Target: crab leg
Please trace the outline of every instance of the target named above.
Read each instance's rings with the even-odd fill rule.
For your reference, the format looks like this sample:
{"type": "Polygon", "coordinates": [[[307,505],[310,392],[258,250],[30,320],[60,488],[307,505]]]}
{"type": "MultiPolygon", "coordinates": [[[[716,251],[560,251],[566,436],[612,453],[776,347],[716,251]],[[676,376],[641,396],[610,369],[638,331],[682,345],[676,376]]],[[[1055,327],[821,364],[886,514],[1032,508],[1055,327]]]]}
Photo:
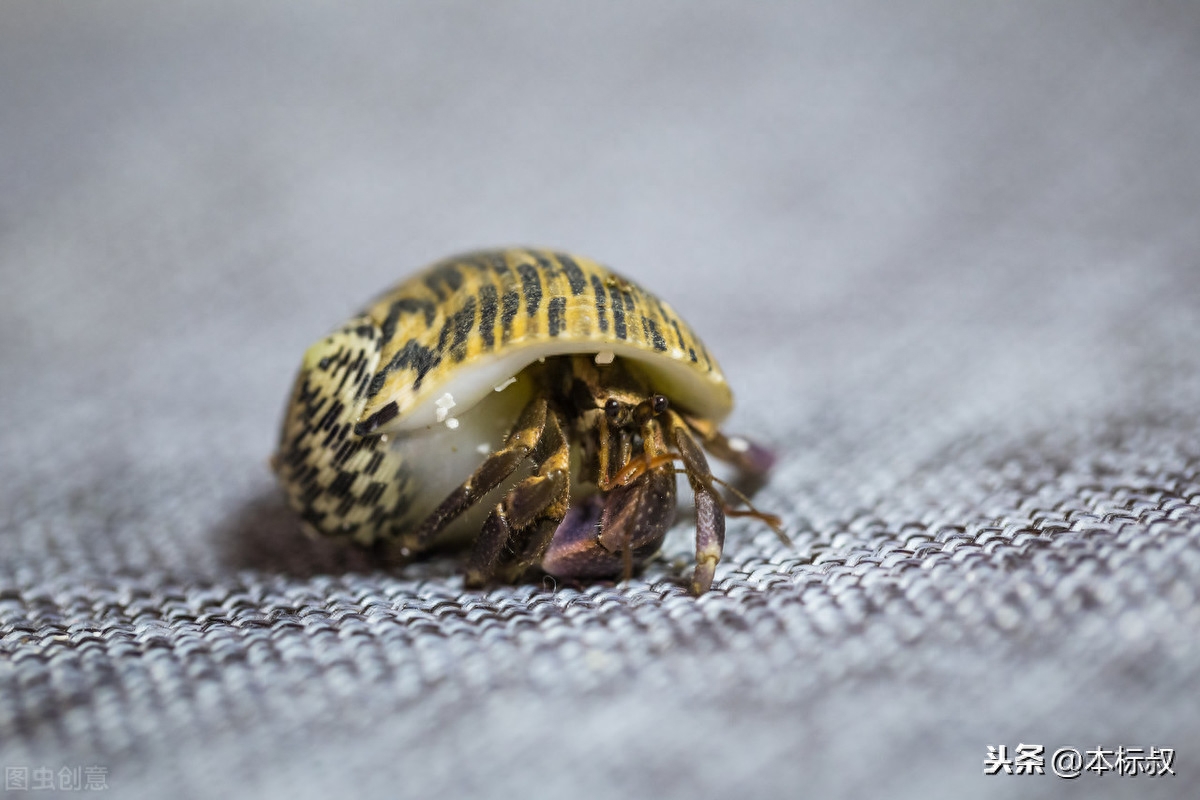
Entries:
{"type": "Polygon", "coordinates": [[[537,468],[536,473],[513,487],[489,515],[469,557],[465,582],[468,587],[482,586],[495,577],[511,581],[540,559],[556,529],[567,513],[569,502],[569,446],[563,434],[557,414],[551,411],[545,419],[543,431],[533,455],[537,468]],[[516,554],[515,558],[505,559],[505,550],[516,554]]]}
{"type": "Polygon", "coordinates": [[[548,414],[547,401],[543,398],[535,398],[526,404],[506,439],[503,447],[490,455],[461,486],[456,489],[424,519],[414,532],[402,538],[401,545],[415,552],[426,549],[432,541],[446,526],[467,509],[478,502],[510,476],[533,451],[543,436],[548,414]]]}
{"type": "Polygon", "coordinates": [[[736,436],[730,437],[723,433],[710,420],[703,420],[690,416],[681,415],[684,421],[708,451],[719,459],[736,467],[745,474],[754,477],[764,476],[776,462],[776,454],[768,448],[743,437],[736,436]]]}
{"type": "Polygon", "coordinates": [[[695,497],[696,523],[696,563],[691,588],[693,595],[702,594],[711,587],[716,565],[719,561],[722,553],[725,534],[725,515],[723,505],[713,485],[713,479],[706,457],[685,422],[677,414],[671,413],[671,429],[672,437],[684,465],[687,476],[695,497]]]}

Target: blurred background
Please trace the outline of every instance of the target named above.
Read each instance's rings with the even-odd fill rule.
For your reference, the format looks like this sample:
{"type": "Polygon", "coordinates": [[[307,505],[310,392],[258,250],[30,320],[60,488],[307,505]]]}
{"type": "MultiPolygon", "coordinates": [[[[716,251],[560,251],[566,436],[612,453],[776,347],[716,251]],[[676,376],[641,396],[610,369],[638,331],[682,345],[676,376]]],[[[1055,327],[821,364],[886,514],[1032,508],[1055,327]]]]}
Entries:
{"type": "Polygon", "coordinates": [[[548,793],[683,796],[738,792],[872,796],[886,778],[891,796],[1049,796],[1116,791],[1114,775],[981,777],[986,745],[1177,747],[1177,778],[1120,778],[1143,795],[1181,796],[1199,775],[1200,379],[1200,14],[1190,3],[472,3],[331,5],[310,3],[51,4],[7,3],[0,31],[0,761],[16,767],[103,765],[115,796],[322,796],[352,789],[370,796],[548,793]],[[669,580],[689,570],[687,524],[673,533],[664,558],[632,583],[553,592],[536,585],[464,594],[452,560],[399,570],[298,535],[266,469],[288,387],[305,346],[384,288],[432,259],[503,243],[558,247],[606,262],[672,302],[719,358],[740,402],[729,426],[779,449],[782,462],[758,503],[786,518],[794,548],[744,520],[733,523],[714,594],[694,602],[669,580]]]}

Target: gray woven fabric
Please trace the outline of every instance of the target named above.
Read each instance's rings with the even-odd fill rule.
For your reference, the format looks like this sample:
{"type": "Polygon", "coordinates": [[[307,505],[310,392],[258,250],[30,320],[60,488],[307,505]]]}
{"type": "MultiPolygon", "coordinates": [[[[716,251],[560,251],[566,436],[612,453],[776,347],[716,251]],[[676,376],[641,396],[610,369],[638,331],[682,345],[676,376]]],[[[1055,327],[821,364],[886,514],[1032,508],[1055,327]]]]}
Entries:
{"type": "Polygon", "coordinates": [[[1200,773],[1200,77],[1200,15],[1185,4],[927,5],[511,4],[374,7],[59,5],[9,4],[0,31],[0,370],[0,762],[7,767],[101,766],[112,796],[133,797],[783,796],[944,797],[1193,796],[1200,773]],[[713,593],[692,600],[674,582],[690,570],[688,525],[673,530],[663,557],[633,582],[576,589],[532,585],[465,593],[452,556],[401,569],[299,535],[266,469],[286,391],[304,346],[385,286],[431,259],[477,246],[525,242],[571,249],[610,263],[671,300],[722,360],[740,402],[729,427],[776,446],[782,461],[757,502],[786,518],[792,548],[752,521],[733,520],[713,593]],[[1174,748],[1176,776],[983,776],[987,745],[1174,748]]]}

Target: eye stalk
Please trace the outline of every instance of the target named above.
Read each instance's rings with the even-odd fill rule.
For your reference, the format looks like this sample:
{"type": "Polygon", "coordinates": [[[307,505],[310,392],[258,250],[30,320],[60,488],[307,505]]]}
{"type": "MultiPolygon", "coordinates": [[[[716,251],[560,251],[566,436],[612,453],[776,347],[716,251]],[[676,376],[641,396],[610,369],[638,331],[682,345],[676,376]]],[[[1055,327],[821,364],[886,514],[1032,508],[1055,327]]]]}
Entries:
{"type": "Polygon", "coordinates": [[[616,398],[610,398],[605,403],[604,408],[606,415],[611,419],[616,419],[619,415],[622,409],[622,405],[616,398]]]}
{"type": "Polygon", "coordinates": [[[656,394],[651,399],[653,413],[657,416],[665,413],[669,407],[668,399],[664,395],[656,394]]]}

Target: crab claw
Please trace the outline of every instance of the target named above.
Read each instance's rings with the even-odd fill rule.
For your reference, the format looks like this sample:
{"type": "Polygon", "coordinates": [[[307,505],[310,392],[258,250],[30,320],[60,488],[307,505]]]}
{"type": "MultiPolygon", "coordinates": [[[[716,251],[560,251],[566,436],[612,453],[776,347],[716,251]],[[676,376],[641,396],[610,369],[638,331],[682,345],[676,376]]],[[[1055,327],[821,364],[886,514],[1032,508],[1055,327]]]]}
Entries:
{"type": "Polygon", "coordinates": [[[716,566],[720,559],[724,544],[725,522],[724,512],[719,499],[715,493],[710,491],[696,491],[695,499],[697,535],[696,550],[696,563],[691,588],[692,594],[698,596],[710,589],[714,578],[716,566]]]}
{"type": "Polygon", "coordinates": [[[676,514],[676,491],[674,470],[668,465],[644,473],[627,486],[619,486],[604,494],[596,494],[572,505],[553,537],[541,562],[541,568],[548,574],[561,578],[613,578],[628,572],[659,550],[676,514]]]}

